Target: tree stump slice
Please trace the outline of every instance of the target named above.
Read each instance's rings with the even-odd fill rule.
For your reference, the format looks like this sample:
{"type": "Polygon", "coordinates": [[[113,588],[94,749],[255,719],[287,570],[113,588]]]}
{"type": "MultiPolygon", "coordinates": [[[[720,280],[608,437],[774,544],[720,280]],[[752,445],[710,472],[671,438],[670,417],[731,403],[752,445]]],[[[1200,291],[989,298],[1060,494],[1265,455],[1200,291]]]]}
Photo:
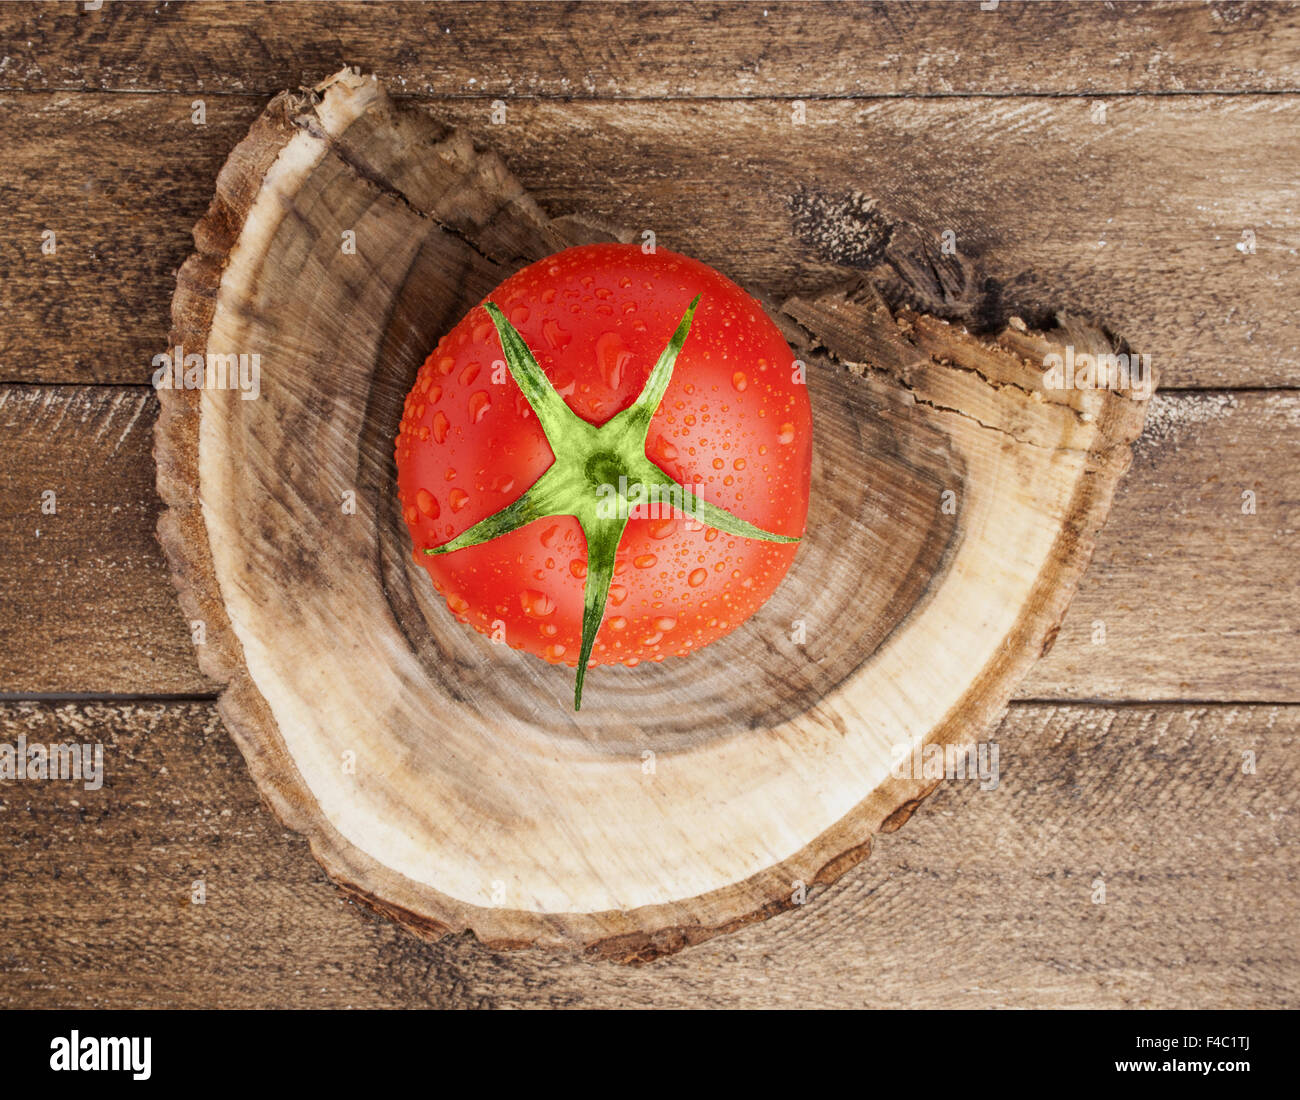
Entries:
{"type": "Polygon", "coordinates": [[[455,622],[413,556],[396,500],[392,444],[406,391],[435,342],[509,273],[562,247],[621,234],[582,217],[548,218],[498,159],[417,109],[396,107],[376,80],[345,70],[305,95],[278,95],[227,161],[174,294],[172,343],[188,352],[260,354],[260,397],[213,389],[162,389],[155,447],[164,512],[158,527],[187,616],[206,625],[200,667],[224,686],[219,708],[273,812],[306,837],[329,875],[349,893],[425,936],[468,929],[492,947],[539,945],[640,962],[793,906],[804,888],[831,882],[869,852],[873,834],[897,828],[936,783],[892,775],[894,745],[972,743],[1001,712],[1019,678],[1051,644],[1144,421],[1145,403],[1124,392],[1047,390],[1041,360],[1052,350],[1111,351],[1115,342],[1100,326],[1063,314],[1047,332],[1013,323],[984,336],[917,309],[967,270],[895,264],[895,292],[858,272],[832,292],[796,292],[770,310],[807,366],[815,429],[813,490],[807,537],[779,593],[746,625],[690,658],[590,671],[582,713],[571,711],[571,673],[498,645],[455,622]],[[343,231],[355,232],[356,254],[341,251],[343,231]]]}

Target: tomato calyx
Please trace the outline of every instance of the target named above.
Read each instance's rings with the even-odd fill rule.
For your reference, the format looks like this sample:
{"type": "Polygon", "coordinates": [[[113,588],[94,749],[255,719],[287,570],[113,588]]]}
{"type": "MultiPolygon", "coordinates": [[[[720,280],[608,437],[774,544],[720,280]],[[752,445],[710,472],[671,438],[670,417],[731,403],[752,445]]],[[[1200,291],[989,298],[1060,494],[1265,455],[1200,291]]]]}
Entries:
{"type": "Polygon", "coordinates": [[[572,515],[579,520],[588,546],[580,653],[576,667],[575,710],[580,710],[585,672],[606,608],[618,547],[629,518],[640,505],[669,507],[700,523],[740,537],[783,543],[800,542],[798,537],[775,534],[744,521],[727,510],[702,500],[692,489],[676,481],[648,458],[645,447],[650,424],[667,390],[678,354],[687,339],[700,296],[691,302],[635,402],[602,425],[593,425],[572,411],[544,373],[524,339],[493,302],[483,303],[500,338],[506,365],[538,420],[555,457],[552,464],[517,500],[475,524],[445,544],[423,551],[437,556],[481,544],[547,517],[572,515]]]}

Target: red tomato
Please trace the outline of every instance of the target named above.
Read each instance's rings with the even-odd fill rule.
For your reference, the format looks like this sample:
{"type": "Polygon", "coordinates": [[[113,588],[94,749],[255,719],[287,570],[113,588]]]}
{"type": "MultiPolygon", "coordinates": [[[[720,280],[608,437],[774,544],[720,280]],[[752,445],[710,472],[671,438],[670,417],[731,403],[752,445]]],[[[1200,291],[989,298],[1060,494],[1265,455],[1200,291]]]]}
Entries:
{"type": "MultiPolygon", "coordinates": [[[[398,494],[419,560],[456,617],[486,635],[554,663],[576,665],[581,651],[588,544],[575,515],[553,515],[450,553],[426,554],[515,502],[558,460],[545,430],[506,363],[503,338],[484,304],[494,303],[523,340],[567,408],[588,424],[604,425],[636,400],[695,297],[700,298],[664,393],[636,450],[676,482],[694,488],[700,498],[773,535],[799,537],[804,532],[811,470],[811,411],[803,376],[781,334],[756,301],[725,277],[698,261],[662,250],[646,255],[639,245],[603,244],[568,249],[509,277],[445,336],[419,371],[406,403],[396,446],[398,494]]],[[[641,506],[623,528],[589,665],[642,662],[689,654],[736,628],[770,597],[795,557],[798,543],[743,537],[692,520],[679,509],[641,506]]]]}

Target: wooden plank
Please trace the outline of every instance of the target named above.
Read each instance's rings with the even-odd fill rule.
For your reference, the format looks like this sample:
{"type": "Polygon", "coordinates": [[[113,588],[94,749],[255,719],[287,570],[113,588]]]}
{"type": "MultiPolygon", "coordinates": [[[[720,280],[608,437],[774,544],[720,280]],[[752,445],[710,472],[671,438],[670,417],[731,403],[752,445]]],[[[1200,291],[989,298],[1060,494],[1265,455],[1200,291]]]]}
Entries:
{"type": "MultiPolygon", "coordinates": [[[[1105,122],[1094,122],[1089,100],[1068,98],[942,99],[809,102],[804,125],[794,125],[789,102],[511,102],[504,125],[489,124],[487,103],[457,99],[432,101],[428,108],[500,153],[551,215],[580,210],[655,234],[662,245],[697,255],[754,291],[776,298],[820,289],[870,267],[899,216],[954,236],[959,253],[989,275],[957,304],[976,320],[992,323],[1014,309],[1039,317],[1062,305],[1102,317],[1152,359],[1166,386],[1211,388],[1300,384],[1300,341],[1291,302],[1300,297],[1300,147],[1291,139],[1300,118],[1300,96],[1126,97],[1107,101],[1105,122]]],[[[0,169],[0,239],[0,305],[8,319],[0,339],[0,381],[144,382],[152,355],[164,345],[173,273],[191,250],[189,230],[206,208],[220,164],[264,104],[260,97],[209,98],[205,127],[191,123],[191,95],[32,94],[0,97],[0,134],[7,152],[0,169]],[[56,233],[55,254],[40,251],[46,229],[56,233]]]]}
{"type": "Polygon", "coordinates": [[[156,496],[151,452],[157,397],[149,388],[9,388],[0,388],[0,435],[6,460],[0,467],[0,523],[5,551],[0,558],[0,691],[191,693],[214,690],[197,671],[189,629],[182,616],[154,531],[160,504],[156,496]]]}
{"type": "Polygon", "coordinates": [[[1253,393],[1156,394],[1129,472],[1116,495],[1114,508],[1051,654],[1036,665],[1017,692],[1020,698],[1227,699],[1300,700],[1300,588],[1294,582],[1296,529],[1300,526],[1300,393],[1253,393]]]}
{"type": "Polygon", "coordinates": [[[879,838],[872,856],[831,887],[814,889],[802,908],[643,967],[631,968],[533,951],[495,954],[466,937],[429,945],[339,899],[301,840],[273,822],[210,704],[0,704],[0,744],[102,742],[106,777],[99,792],[70,780],[0,784],[0,919],[7,932],[0,958],[0,1005],[7,1007],[743,1006],[748,1007],[1298,1007],[1300,962],[1293,929],[1300,882],[1295,791],[1300,788],[1300,707],[1139,705],[1130,707],[1013,705],[997,730],[998,784],[989,791],[973,780],[945,782],[900,831],[879,838]],[[197,880],[204,883],[204,904],[190,902],[197,880]]]}
{"type": "Polygon", "coordinates": [[[261,101],[227,99],[209,113],[205,127],[194,126],[188,99],[63,95],[0,98],[0,134],[9,146],[0,168],[0,235],[0,307],[7,321],[0,329],[0,376],[8,380],[147,383],[151,375],[150,358],[165,345],[176,272],[192,248],[190,230],[207,208],[220,166],[260,111],[261,101]],[[46,230],[54,233],[53,255],[41,251],[46,230]]]}
{"type": "MultiPolygon", "coordinates": [[[[1300,673],[1295,660],[1300,619],[1300,589],[1286,581],[1294,567],[1294,532],[1300,525],[1300,467],[1295,458],[1300,396],[1292,391],[1158,395],[1095,555],[1051,653],[1019,688],[1020,698],[1198,699],[1288,701],[1300,700],[1300,673]],[[1241,513],[1246,489],[1256,493],[1256,514],[1241,513]]],[[[214,690],[197,669],[187,631],[153,534],[158,510],[151,450],[157,399],[146,389],[8,387],[0,390],[0,443],[9,459],[0,470],[0,530],[7,553],[0,555],[0,693],[194,693],[214,690]],[[41,493],[56,491],[58,515],[41,516],[41,493]]]]}
{"type": "Polygon", "coordinates": [[[576,209],[657,234],[659,243],[715,264],[753,290],[781,299],[793,289],[837,282],[846,268],[870,267],[899,215],[939,235],[951,229],[960,256],[975,263],[994,281],[969,309],[977,321],[996,321],[1012,309],[1041,319],[1062,307],[1099,316],[1151,358],[1166,387],[1281,386],[1300,381],[1300,333],[1290,302],[1300,296],[1300,146],[1291,139],[1300,120],[1300,97],[1253,98],[1193,97],[1113,99],[1098,123],[1083,99],[897,100],[811,103],[803,126],[793,125],[788,103],[589,105],[585,110],[550,102],[522,102],[508,111],[504,126],[483,126],[484,108],[461,100],[437,105],[438,112],[496,150],[548,212],[576,209]],[[1236,249],[1248,227],[1254,231],[1255,254],[1236,249]]]}
{"type": "Polygon", "coordinates": [[[0,88],[29,90],[150,90],[266,93],[313,83],[344,62],[375,70],[408,93],[480,96],[640,97],[837,96],[997,93],[1084,94],[1117,92],[1270,91],[1300,89],[1300,18],[1294,5],[1023,3],[1006,0],[988,12],[975,3],[773,3],[517,5],[493,4],[380,5],[304,3],[286,7],[200,3],[160,7],[111,3],[89,12],[70,6],[6,4],[0,12],[0,39],[6,43],[0,88]]]}

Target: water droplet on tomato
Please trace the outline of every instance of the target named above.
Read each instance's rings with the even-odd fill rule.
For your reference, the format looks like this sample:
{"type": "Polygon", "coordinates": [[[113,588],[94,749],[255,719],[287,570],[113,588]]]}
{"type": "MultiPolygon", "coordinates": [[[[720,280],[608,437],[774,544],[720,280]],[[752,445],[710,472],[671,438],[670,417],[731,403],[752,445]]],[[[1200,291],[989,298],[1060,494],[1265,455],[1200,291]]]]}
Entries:
{"type": "Polygon", "coordinates": [[[669,516],[648,521],[647,532],[651,539],[660,540],[668,538],[676,531],[677,521],[675,517],[669,516]]]}
{"type": "Polygon", "coordinates": [[[597,339],[595,348],[598,367],[609,388],[615,389],[619,387],[624,370],[633,357],[627,349],[621,337],[617,332],[605,332],[597,339]]]}
{"type": "Polygon", "coordinates": [[[509,314],[509,321],[517,328],[527,323],[530,316],[530,311],[527,306],[521,304],[513,308],[509,314]]]}
{"type": "Polygon", "coordinates": [[[478,423],[488,411],[491,403],[489,394],[485,391],[477,391],[469,398],[469,412],[472,423],[478,423]]]}
{"type": "Polygon", "coordinates": [[[535,617],[544,617],[551,614],[555,609],[555,601],[546,593],[531,589],[525,589],[520,594],[520,602],[525,614],[535,617]]]}
{"type": "Polygon", "coordinates": [[[633,565],[639,569],[645,569],[653,567],[657,563],[658,559],[656,555],[651,553],[644,553],[636,556],[633,560],[633,565]]]}
{"type": "Polygon", "coordinates": [[[743,392],[747,388],[748,382],[746,375],[742,372],[738,371],[732,375],[732,385],[735,390],[739,392],[743,392]]]}
{"type": "Polygon", "coordinates": [[[698,587],[705,583],[707,579],[707,571],[702,568],[696,568],[690,574],[688,578],[688,584],[692,587],[698,587]]]}
{"type": "Polygon", "coordinates": [[[569,565],[569,569],[572,575],[578,579],[582,579],[586,577],[587,573],[587,564],[583,559],[574,558],[569,565]]]}
{"type": "Polygon", "coordinates": [[[655,619],[654,623],[655,627],[662,632],[666,632],[671,630],[676,626],[677,620],[673,617],[666,616],[655,619]]]}
{"type": "Polygon", "coordinates": [[[617,584],[611,584],[609,591],[609,601],[612,606],[620,606],[627,598],[628,594],[628,590],[625,586],[617,584]]]}
{"type": "Polygon", "coordinates": [[[425,489],[421,488],[416,495],[416,503],[420,512],[425,515],[434,519],[438,518],[440,511],[439,506],[434,496],[425,489]]]}
{"type": "Polygon", "coordinates": [[[449,420],[441,410],[435,411],[432,423],[432,430],[435,441],[440,444],[444,442],[449,428],[449,420]]]}
{"type": "Polygon", "coordinates": [[[552,643],[545,647],[544,653],[545,659],[552,663],[558,662],[564,655],[566,651],[565,645],[561,643],[552,643]]]}
{"type": "Polygon", "coordinates": [[[671,462],[677,458],[679,453],[676,447],[665,439],[663,436],[658,436],[657,451],[662,460],[671,462]]]}
{"type": "Polygon", "coordinates": [[[469,497],[468,493],[459,488],[453,488],[449,495],[449,503],[453,512],[459,511],[468,503],[469,497]]]}
{"type": "Polygon", "coordinates": [[[606,624],[611,630],[618,631],[624,630],[627,626],[628,620],[622,616],[616,616],[607,620],[606,624]]]}
{"type": "Polygon", "coordinates": [[[550,348],[557,351],[568,345],[572,338],[571,334],[560,326],[553,318],[548,318],[543,324],[542,328],[543,336],[550,348]]]}
{"type": "Polygon", "coordinates": [[[778,437],[778,441],[782,444],[788,444],[793,442],[795,437],[794,424],[787,422],[782,424],[778,437]]]}
{"type": "Polygon", "coordinates": [[[466,365],[459,375],[460,380],[463,385],[471,385],[481,371],[481,365],[477,362],[473,362],[466,365]]]}

